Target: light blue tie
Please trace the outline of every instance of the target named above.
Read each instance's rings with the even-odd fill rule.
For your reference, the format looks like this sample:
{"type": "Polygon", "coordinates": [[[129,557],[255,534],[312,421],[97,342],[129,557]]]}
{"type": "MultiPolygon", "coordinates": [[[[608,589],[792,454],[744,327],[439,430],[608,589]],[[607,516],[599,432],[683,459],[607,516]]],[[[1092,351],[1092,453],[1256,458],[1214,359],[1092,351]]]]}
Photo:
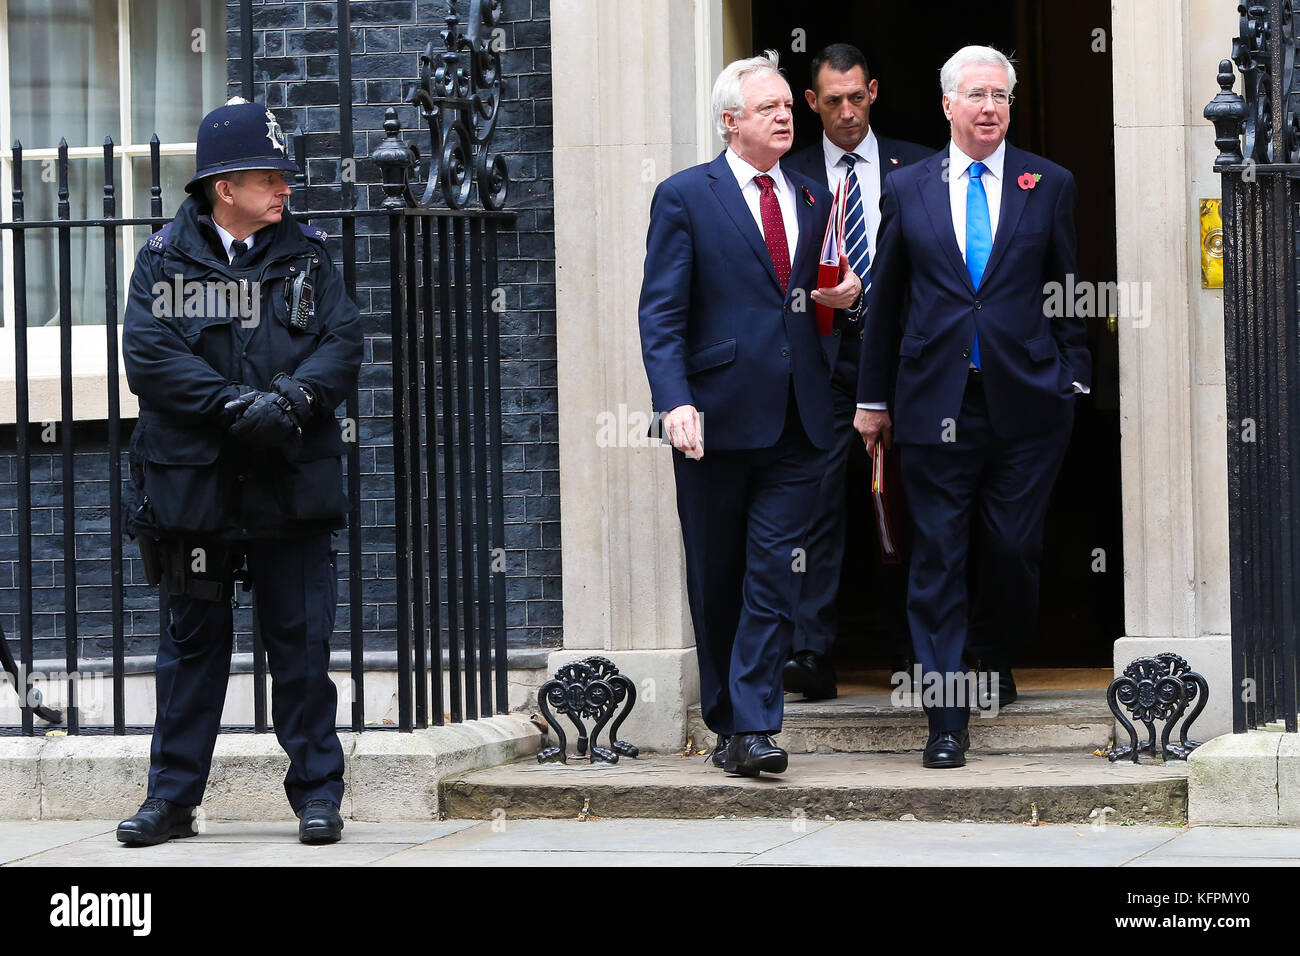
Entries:
{"type": "MultiPolygon", "coordinates": [[[[973,287],[978,290],[992,249],[993,241],[987,196],[980,177],[988,169],[982,162],[973,162],[969,168],[969,184],[967,194],[966,225],[966,263],[973,287]]],[[[979,339],[976,331],[970,360],[976,368],[980,368],[979,339]]]]}
{"type": "Polygon", "coordinates": [[[841,163],[847,167],[846,186],[845,251],[851,268],[863,283],[864,301],[870,290],[870,254],[866,227],[865,212],[859,185],[854,169],[855,164],[864,160],[850,151],[842,157],[841,163]]]}

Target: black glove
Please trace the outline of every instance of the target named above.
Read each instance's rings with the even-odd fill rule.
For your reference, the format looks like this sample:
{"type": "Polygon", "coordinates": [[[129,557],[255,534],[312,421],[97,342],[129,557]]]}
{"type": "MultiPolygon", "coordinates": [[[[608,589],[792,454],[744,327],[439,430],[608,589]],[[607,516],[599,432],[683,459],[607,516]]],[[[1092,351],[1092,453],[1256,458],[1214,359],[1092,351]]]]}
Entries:
{"type": "Polygon", "coordinates": [[[240,402],[247,394],[256,397],[258,391],[255,387],[241,383],[231,383],[238,393],[238,397],[224,404],[220,413],[220,420],[223,427],[229,429],[234,423],[248,404],[240,402]]]}
{"type": "Polygon", "coordinates": [[[315,395],[309,386],[282,372],[274,377],[271,384],[273,390],[287,399],[290,403],[297,419],[300,424],[309,420],[316,408],[317,403],[315,395]]]}
{"type": "Polygon", "coordinates": [[[270,392],[253,391],[246,393],[226,404],[225,411],[237,416],[229,429],[231,435],[255,445],[268,447],[293,448],[301,438],[301,426],[288,399],[281,395],[270,392]]]}

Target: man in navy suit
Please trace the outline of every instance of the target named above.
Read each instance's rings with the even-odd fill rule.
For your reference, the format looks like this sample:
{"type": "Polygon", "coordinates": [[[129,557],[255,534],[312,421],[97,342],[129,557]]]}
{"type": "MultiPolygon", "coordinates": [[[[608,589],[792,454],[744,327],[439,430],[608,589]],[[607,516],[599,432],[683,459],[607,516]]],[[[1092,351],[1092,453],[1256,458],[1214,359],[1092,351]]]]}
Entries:
{"type": "MultiPolygon", "coordinates": [[[[878,81],[871,77],[863,53],[851,44],[836,43],[825,48],[811,60],[811,88],[804,92],[809,107],[818,114],[825,132],[816,143],[790,157],[784,165],[835,191],[849,173],[846,230],[850,264],[867,288],[867,310],[871,300],[870,264],[876,248],[881,186],[885,177],[906,165],[932,155],[935,150],[908,142],[879,136],[870,124],[870,109],[878,94],[878,81]]],[[[832,373],[835,436],[826,457],[817,505],[806,539],[807,571],[803,576],[797,607],[793,654],[783,669],[785,688],[810,700],[833,699],[837,694],[833,656],[837,622],[836,605],[844,553],[846,512],[845,485],[851,448],[859,439],[853,427],[857,392],[862,320],[846,311],[836,311],[833,334],[823,339],[832,373]]],[[[906,579],[903,565],[881,565],[884,588],[891,595],[885,609],[893,634],[893,671],[908,674],[911,670],[904,602],[906,579]]]]}
{"type": "Polygon", "coordinates": [[[915,527],[908,590],[908,616],[931,729],[922,764],[928,767],[964,766],[970,703],[962,656],[968,633],[966,562],[972,522],[980,522],[985,551],[980,557],[981,591],[974,621],[983,622],[980,670],[1002,673],[1035,624],[1044,516],[1072,429],[1075,393],[1087,391],[1092,366],[1080,318],[1046,316],[1043,302],[1050,283],[1063,282],[1076,271],[1075,184],[1068,170],[1005,142],[1015,82],[1015,69],[1002,53],[987,47],[965,47],[941,68],[942,103],[953,134],[947,150],[885,179],[878,254],[872,268],[871,306],[863,336],[856,426],[870,451],[878,441],[898,443],[903,482],[915,527]]]}
{"type": "Polygon", "coordinates": [[[703,719],[718,738],[712,760],[729,774],[783,773],[789,757],[770,737],[781,729],[783,709],[781,669],[791,650],[794,599],[803,565],[800,550],[818,488],[821,461],[832,440],[830,373],[816,326],[814,303],[859,311],[863,285],[842,260],[844,279],[833,288],[815,289],[820,251],[832,199],[824,187],[779,165],[792,142],[793,98],[770,50],[764,56],[733,62],[720,73],[711,96],[712,116],[728,148],[711,162],[679,172],[659,185],[652,200],[639,318],[644,363],[661,426],[672,445],[678,507],[685,547],[688,595],[697,646],[703,719]]]}

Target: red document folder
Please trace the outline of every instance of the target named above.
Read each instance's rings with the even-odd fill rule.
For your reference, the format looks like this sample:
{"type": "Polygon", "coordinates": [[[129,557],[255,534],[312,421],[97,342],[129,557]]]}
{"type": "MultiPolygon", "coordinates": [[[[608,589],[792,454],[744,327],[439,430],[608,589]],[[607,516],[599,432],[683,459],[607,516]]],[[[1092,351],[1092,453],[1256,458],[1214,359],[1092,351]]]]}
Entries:
{"type": "MultiPolygon", "coordinates": [[[[845,179],[841,179],[836,191],[825,235],[819,264],[817,284],[819,288],[830,288],[839,284],[843,277],[839,262],[844,249],[844,226],[846,209],[845,179]]],[[[834,309],[818,304],[815,308],[819,334],[829,336],[833,329],[834,309]]]]}
{"type": "Polygon", "coordinates": [[[885,449],[882,442],[877,441],[873,455],[871,484],[872,500],[877,526],[882,563],[897,564],[902,561],[902,539],[904,516],[904,501],[897,452],[885,449]]]}

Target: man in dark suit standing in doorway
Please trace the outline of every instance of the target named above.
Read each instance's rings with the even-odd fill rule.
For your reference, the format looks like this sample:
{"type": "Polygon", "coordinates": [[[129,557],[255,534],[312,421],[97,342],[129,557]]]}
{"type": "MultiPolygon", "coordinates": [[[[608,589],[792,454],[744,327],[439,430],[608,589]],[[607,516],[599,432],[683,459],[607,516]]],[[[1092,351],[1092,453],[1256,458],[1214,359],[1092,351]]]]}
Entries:
{"type": "Polygon", "coordinates": [[[793,605],[802,566],[797,556],[818,491],[819,465],[831,441],[830,374],[818,335],[813,303],[859,310],[863,283],[846,267],[842,283],[816,290],[819,254],[832,201],[824,188],[779,164],[793,138],[793,98],[773,52],[724,67],[710,96],[713,121],[728,147],[711,162],[678,172],[659,185],[652,200],[639,313],[641,345],[652,397],[673,450],[677,503],[684,538],[688,596],[696,639],[703,719],[718,738],[712,762],[731,774],[783,773],[789,757],[772,739],[783,723],[781,668],[790,651],[793,605]]]}
{"type": "Polygon", "coordinates": [[[983,530],[980,601],[994,619],[979,648],[982,669],[1001,674],[1036,623],[1044,516],[1072,429],[1076,393],[1087,391],[1092,367],[1081,319],[1071,315],[1048,317],[1043,300],[1052,283],[1064,283],[1076,272],[1075,183],[1068,170],[1005,142],[1016,79],[1014,66],[996,49],[971,46],[959,50],[941,69],[942,105],[953,135],[946,150],[885,180],[882,195],[882,221],[862,351],[856,426],[870,452],[877,441],[898,443],[904,488],[914,523],[908,594],[908,616],[930,728],[923,766],[944,768],[964,766],[971,699],[962,656],[968,634],[967,556],[973,521],[983,530]]]}
{"type": "MultiPolygon", "coordinates": [[[[878,81],[871,76],[863,53],[851,44],[837,43],[825,48],[811,60],[811,87],[804,94],[809,107],[820,117],[824,132],[817,142],[787,159],[786,166],[826,186],[833,194],[848,176],[846,243],[850,265],[866,286],[866,309],[871,308],[870,273],[880,219],[879,200],[884,178],[906,165],[931,156],[936,151],[910,142],[880,137],[870,124],[870,110],[878,95],[878,81]]],[[[851,448],[859,439],[853,427],[861,345],[862,318],[837,310],[832,335],[822,339],[831,370],[834,407],[834,437],[826,457],[817,505],[806,540],[807,573],[803,575],[796,613],[793,652],[783,671],[785,689],[813,701],[837,696],[833,654],[837,623],[836,602],[845,548],[845,485],[851,448]]],[[[910,674],[911,650],[906,628],[904,603],[905,567],[882,565],[885,590],[891,595],[885,610],[891,625],[893,671],[910,674]]]]}

